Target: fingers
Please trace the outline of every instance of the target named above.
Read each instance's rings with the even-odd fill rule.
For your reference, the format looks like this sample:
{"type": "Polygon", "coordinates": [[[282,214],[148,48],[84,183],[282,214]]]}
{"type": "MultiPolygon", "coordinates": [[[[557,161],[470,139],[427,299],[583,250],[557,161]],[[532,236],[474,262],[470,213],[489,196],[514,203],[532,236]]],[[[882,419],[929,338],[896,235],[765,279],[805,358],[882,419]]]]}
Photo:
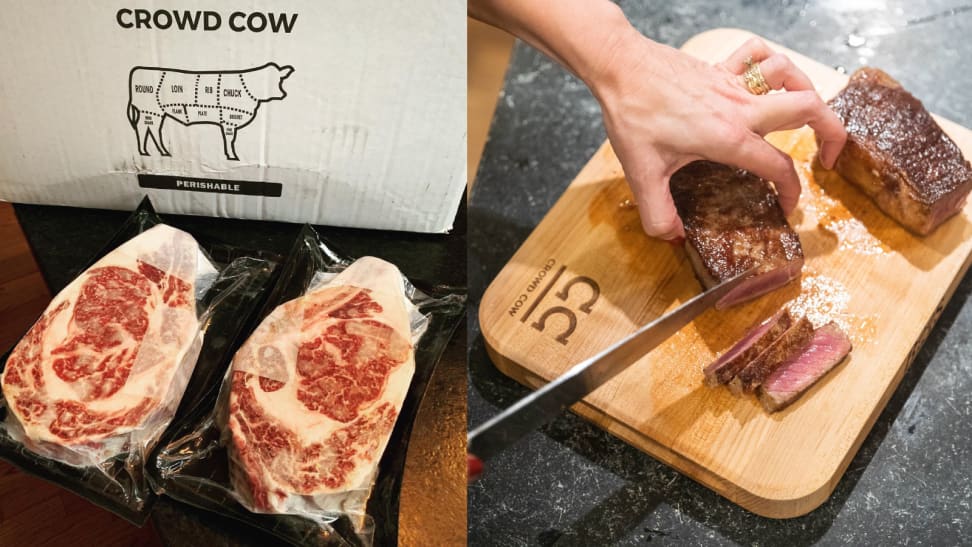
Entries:
{"type": "MultiPolygon", "coordinates": [[[[757,97],[754,101],[758,114],[750,127],[762,136],[773,131],[797,128],[807,124],[815,131],[820,141],[820,160],[825,168],[832,169],[846,140],[846,131],[841,121],[819,97],[810,79],[784,55],[772,52],[761,40],[753,38],[730,56],[726,63],[731,65],[738,62],[744,65],[747,57],[751,56],[754,61],[759,62],[760,71],[770,88],[775,90],[784,89],[788,92],[757,97]]],[[[747,85],[740,75],[739,82],[745,89],[747,85]]]]}
{"type": "Polygon", "coordinates": [[[779,195],[779,200],[785,214],[789,214],[797,205],[801,191],[801,185],[790,157],[764,140],[757,134],[740,129],[740,133],[734,135],[726,141],[731,145],[721,148],[716,154],[710,155],[710,159],[748,170],[766,180],[773,182],[779,195]]]}
{"type": "Polygon", "coordinates": [[[750,126],[756,133],[763,135],[778,130],[795,129],[806,124],[812,128],[821,142],[820,149],[820,161],[828,170],[832,167],[846,140],[846,130],[838,117],[820,98],[815,91],[808,90],[769,95],[756,99],[753,103],[755,114],[750,126]]]}
{"type": "Polygon", "coordinates": [[[684,238],[684,227],[675,207],[669,188],[669,176],[664,176],[659,180],[635,181],[632,185],[635,195],[644,231],[650,236],[659,238],[668,241],[684,238]]]}
{"type": "Polygon", "coordinates": [[[815,89],[808,76],[794,65],[786,55],[775,53],[759,63],[759,69],[770,88],[775,90],[784,89],[788,91],[799,91],[815,89]]]}
{"type": "Polygon", "coordinates": [[[721,65],[734,74],[740,75],[748,68],[746,60],[751,58],[753,62],[759,63],[773,55],[774,53],[763,40],[756,38],[751,38],[731,54],[721,65]]]}

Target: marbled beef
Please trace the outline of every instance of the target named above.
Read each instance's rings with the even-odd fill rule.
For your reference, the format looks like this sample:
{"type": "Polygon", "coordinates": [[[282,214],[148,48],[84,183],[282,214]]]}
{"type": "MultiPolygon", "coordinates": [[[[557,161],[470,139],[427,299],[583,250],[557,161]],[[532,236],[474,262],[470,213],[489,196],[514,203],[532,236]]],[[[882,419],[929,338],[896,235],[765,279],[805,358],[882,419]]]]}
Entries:
{"type": "Polygon", "coordinates": [[[69,464],[93,466],[117,454],[136,449],[158,435],[174,413],[193,370],[201,343],[194,292],[198,272],[214,271],[199,252],[196,242],[187,233],[161,224],[126,242],[91,266],[54,297],[47,309],[10,355],[2,378],[3,393],[16,424],[15,435],[34,451],[69,464]]]}
{"type": "Polygon", "coordinates": [[[231,438],[230,449],[231,473],[235,489],[250,508],[256,512],[301,514],[323,511],[363,513],[377,465],[398,416],[415,368],[402,276],[394,266],[377,258],[363,257],[326,284],[279,306],[264,320],[236,354],[232,363],[228,421],[231,438]]]}

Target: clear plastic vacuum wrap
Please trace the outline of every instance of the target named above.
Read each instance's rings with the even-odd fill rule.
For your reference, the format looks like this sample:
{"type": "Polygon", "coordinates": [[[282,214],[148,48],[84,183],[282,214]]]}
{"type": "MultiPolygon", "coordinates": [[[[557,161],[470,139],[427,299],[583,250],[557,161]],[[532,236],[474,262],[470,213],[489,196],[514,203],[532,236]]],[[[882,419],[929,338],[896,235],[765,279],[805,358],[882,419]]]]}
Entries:
{"type": "Polygon", "coordinates": [[[398,497],[410,429],[434,366],[464,313],[464,291],[434,286],[420,292],[393,265],[371,256],[349,261],[321,242],[311,226],[303,227],[248,337],[237,341],[234,357],[225,363],[226,373],[221,391],[202,402],[187,419],[174,426],[159,445],[149,471],[156,490],[178,500],[247,522],[288,542],[301,545],[361,545],[394,543],[397,532],[398,497]]]}
{"type": "Polygon", "coordinates": [[[2,358],[0,456],[24,469],[66,487],[138,524],[142,523],[151,509],[152,493],[143,472],[147,455],[176,414],[202,351],[213,352],[207,345],[210,331],[233,335],[245,321],[213,321],[225,305],[234,305],[236,314],[255,309],[272,271],[273,263],[256,257],[243,257],[225,264],[213,261],[191,235],[162,223],[146,200],[94,262],[62,289],[20,342],[2,358]]]}

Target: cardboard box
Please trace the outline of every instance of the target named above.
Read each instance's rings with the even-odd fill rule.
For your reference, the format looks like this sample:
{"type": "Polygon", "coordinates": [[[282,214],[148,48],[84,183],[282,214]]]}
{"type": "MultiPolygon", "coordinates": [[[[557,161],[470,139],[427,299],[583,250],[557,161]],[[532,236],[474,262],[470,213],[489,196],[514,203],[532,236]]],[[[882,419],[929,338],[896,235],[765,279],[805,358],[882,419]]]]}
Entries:
{"type": "Polygon", "coordinates": [[[449,231],[466,183],[465,4],[451,0],[385,2],[374,0],[236,2],[205,0],[179,4],[151,2],[82,2],[44,0],[6,3],[0,17],[0,157],[0,200],[132,210],[146,193],[161,212],[167,212],[425,232],[449,231]]]}

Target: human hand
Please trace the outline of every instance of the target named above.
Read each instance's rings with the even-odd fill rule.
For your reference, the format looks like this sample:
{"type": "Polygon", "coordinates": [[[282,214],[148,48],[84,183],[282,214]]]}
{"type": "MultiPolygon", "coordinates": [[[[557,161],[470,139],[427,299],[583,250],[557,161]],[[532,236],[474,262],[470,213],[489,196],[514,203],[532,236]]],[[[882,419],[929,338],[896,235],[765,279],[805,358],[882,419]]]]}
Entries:
{"type": "Polygon", "coordinates": [[[469,0],[470,13],[480,19],[506,29],[564,65],[586,83],[600,102],[607,133],[632,188],[646,233],[670,241],[685,235],[670,194],[669,176],[693,160],[706,159],[746,169],[775,184],[783,210],[788,214],[797,205],[801,187],[790,157],[761,138],[769,132],[811,125],[821,142],[820,159],[824,166],[831,169],[847,137],[839,118],[819,98],[808,78],[783,55],[774,53],[759,39],[750,40],[721,63],[711,65],[648,39],[631,26],[618,6],[606,0],[469,0]],[[785,93],[754,95],[749,91],[742,76],[748,57],[759,64],[763,76],[773,90],[786,89],[785,93]]]}
{"type": "Polygon", "coordinates": [[[711,65],[669,47],[651,41],[633,29],[613,42],[597,70],[589,71],[587,81],[600,102],[609,139],[623,167],[640,212],[645,233],[668,240],[684,237],[684,229],[669,192],[670,175],[693,160],[706,159],[746,169],[775,184],[784,212],[788,214],[796,207],[801,188],[791,158],[762,139],[766,133],[810,125],[821,142],[820,159],[825,168],[831,169],[847,137],[839,118],[824,104],[807,76],[784,55],[772,52],[762,40],[752,38],[720,64],[711,65]],[[773,90],[786,89],[784,93],[755,95],[749,91],[742,76],[748,57],[759,63],[763,76],[773,90]]]}

